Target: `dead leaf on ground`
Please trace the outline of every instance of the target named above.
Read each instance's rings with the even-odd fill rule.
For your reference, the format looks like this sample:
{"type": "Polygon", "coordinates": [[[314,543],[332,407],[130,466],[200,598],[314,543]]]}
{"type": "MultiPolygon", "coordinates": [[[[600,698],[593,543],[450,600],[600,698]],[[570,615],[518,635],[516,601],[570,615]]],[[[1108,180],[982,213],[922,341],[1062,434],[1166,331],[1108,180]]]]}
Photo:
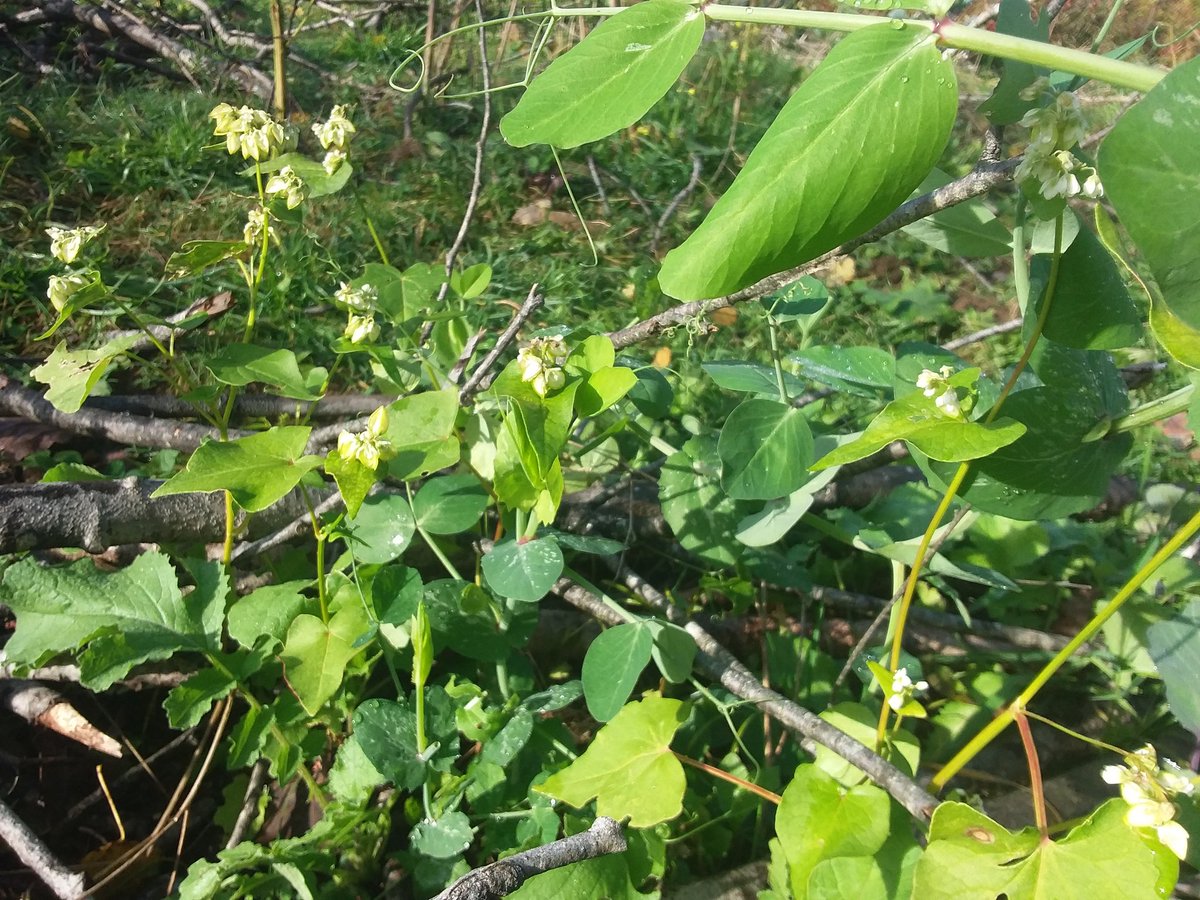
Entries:
{"type": "Polygon", "coordinates": [[[0,456],[6,456],[15,462],[20,462],[36,451],[45,450],[57,445],[67,443],[75,437],[72,433],[50,426],[20,418],[0,418],[0,456]]]}
{"type": "Polygon", "coordinates": [[[518,209],[511,218],[512,223],[520,226],[531,227],[542,224],[546,221],[552,202],[547,198],[541,198],[518,209]]]}
{"type": "Polygon", "coordinates": [[[732,307],[723,307],[713,311],[710,315],[711,322],[718,327],[732,327],[736,322],[738,317],[738,313],[736,309],[732,307]]]}

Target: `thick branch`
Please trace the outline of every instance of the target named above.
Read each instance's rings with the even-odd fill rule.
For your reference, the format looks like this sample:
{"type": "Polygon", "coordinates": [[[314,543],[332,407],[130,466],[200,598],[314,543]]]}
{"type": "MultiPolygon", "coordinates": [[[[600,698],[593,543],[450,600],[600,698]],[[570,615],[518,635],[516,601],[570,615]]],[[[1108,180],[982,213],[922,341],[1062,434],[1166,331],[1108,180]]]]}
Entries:
{"type": "Polygon", "coordinates": [[[506,858],[466,874],[437,896],[434,900],[494,900],[514,892],[530,878],[556,868],[625,851],[627,846],[621,825],[609,817],[598,817],[588,830],[506,858]]]}

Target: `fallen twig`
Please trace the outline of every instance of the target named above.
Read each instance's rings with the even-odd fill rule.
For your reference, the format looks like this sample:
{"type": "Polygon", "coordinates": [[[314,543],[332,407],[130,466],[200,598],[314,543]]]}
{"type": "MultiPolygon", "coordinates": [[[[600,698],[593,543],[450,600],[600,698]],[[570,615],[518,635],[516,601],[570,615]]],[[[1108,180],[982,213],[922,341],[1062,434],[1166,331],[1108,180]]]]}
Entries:
{"type": "Polygon", "coordinates": [[[39,877],[42,881],[55,895],[63,900],[75,900],[86,895],[84,874],[71,871],[59,861],[49,849],[12,810],[4,801],[0,798],[0,837],[14,852],[22,863],[39,877]]]}
{"type": "Polygon", "coordinates": [[[96,728],[64,697],[52,688],[34,681],[23,679],[7,679],[0,682],[0,707],[6,708],[31,724],[46,728],[95,751],[117,758],[123,756],[120,742],[96,728]]]}

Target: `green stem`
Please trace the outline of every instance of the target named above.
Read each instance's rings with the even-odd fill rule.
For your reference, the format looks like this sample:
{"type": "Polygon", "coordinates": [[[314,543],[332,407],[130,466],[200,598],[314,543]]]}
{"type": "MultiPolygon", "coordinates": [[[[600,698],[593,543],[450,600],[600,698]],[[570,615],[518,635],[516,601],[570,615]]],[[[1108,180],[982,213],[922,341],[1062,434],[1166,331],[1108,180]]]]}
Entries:
{"type": "Polygon", "coordinates": [[[778,344],[777,323],[773,316],[768,315],[767,320],[770,349],[780,401],[785,405],[789,403],[789,398],[786,388],[778,344]]]}
{"type": "Polygon", "coordinates": [[[1196,383],[1193,382],[1164,396],[1147,402],[1136,407],[1124,416],[1113,421],[1105,436],[1132,431],[1151,423],[1163,420],[1188,409],[1196,389],[1196,383]]]}
{"type": "Polygon", "coordinates": [[[1117,593],[1109,603],[1087,623],[1081,631],[1058,652],[1034,678],[1030,684],[936,774],[930,783],[934,791],[938,791],[1013,721],[1017,713],[1024,710],[1050,678],[1119,611],[1124,604],[1157,570],[1162,564],[1200,532],[1200,511],[1196,512],[1179,531],[1151,557],[1117,593]]]}
{"type": "Polygon", "coordinates": [[[592,583],[579,573],[568,566],[564,566],[562,575],[569,579],[601,599],[603,603],[614,611],[627,622],[634,623],[641,621],[639,617],[630,612],[600,588],[592,583]]]}
{"type": "MultiPolygon", "coordinates": [[[[460,581],[465,581],[463,577],[433,538],[420,524],[414,517],[415,529],[451,577],[460,581]]],[[[406,482],[405,488],[411,508],[412,502],[412,494],[410,485],[406,482]]]]}

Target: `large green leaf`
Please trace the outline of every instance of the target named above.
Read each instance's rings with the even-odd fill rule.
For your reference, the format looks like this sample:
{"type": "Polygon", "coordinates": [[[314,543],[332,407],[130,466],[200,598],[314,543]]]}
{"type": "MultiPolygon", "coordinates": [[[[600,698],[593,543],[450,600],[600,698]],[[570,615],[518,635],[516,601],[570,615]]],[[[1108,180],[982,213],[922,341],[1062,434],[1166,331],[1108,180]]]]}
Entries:
{"type": "Polygon", "coordinates": [[[813,258],[878,223],[912,192],[937,162],[954,122],[957,104],[957,86],[952,63],[942,59],[935,37],[928,30],[896,23],[866,28],[841,40],[780,112],[734,182],[693,235],[666,257],[658,280],[665,294],[687,300],[722,296],[813,258]]]}
{"type": "Polygon", "coordinates": [[[503,118],[499,128],[507,141],[517,147],[539,142],[567,148],[598,140],[638,121],[666,92],[682,72],[700,44],[706,23],[697,6],[678,0],[648,0],[620,12],[598,25],[581,43],[557,59],[532,82],[515,109],[503,118]]]}
{"type": "Polygon", "coordinates": [[[360,704],[353,714],[354,737],[371,764],[383,776],[401,789],[412,790],[422,784],[427,765],[417,752],[415,716],[408,703],[381,699],[369,699],[360,704]]]}
{"type": "Polygon", "coordinates": [[[151,496],[156,497],[183,493],[228,490],[237,504],[248,512],[256,512],[271,506],[294,488],[305,474],[321,464],[322,457],[303,454],[311,428],[298,426],[277,426],[267,431],[228,442],[208,441],[196,450],[190,458],[185,469],[160,486],[151,496]]]}
{"type": "MultiPolygon", "coordinates": [[[[1142,332],[1141,317],[1111,256],[1093,233],[1082,227],[1061,258],[1056,288],[1043,330],[1044,336],[1066,346],[1083,349],[1115,349],[1129,346],[1137,342],[1142,332]]],[[[1039,255],[1032,263],[1034,279],[1044,282],[1048,276],[1050,259],[1039,255]]],[[[1032,316],[1039,314],[1045,295],[1042,291],[1035,302],[1032,316]]]]}
{"type": "MultiPolygon", "coordinates": [[[[761,394],[777,397],[779,393],[775,370],[770,366],[755,362],[735,360],[716,360],[701,363],[701,367],[720,387],[733,391],[761,394]]],[[[789,394],[798,395],[804,391],[805,383],[794,375],[784,371],[784,385],[789,394]]]]}
{"type": "Polygon", "coordinates": [[[776,829],[789,869],[794,900],[805,900],[810,896],[809,879],[815,867],[824,860],[842,857],[871,857],[882,847],[888,836],[890,820],[890,806],[888,794],[873,785],[861,784],[844,792],[837,782],[815,765],[807,764],[799,767],[783,794],[776,817],[776,829]]]}
{"type": "Polygon", "coordinates": [[[140,332],[124,337],[114,339],[94,350],[69,350],[65,342],[60,342],[44,362],[29,372],[38,381],[48,385],[45,399],[61,412],[73,413],[78,411],[87,397],[95,390],[113,362],[143,338],[140,332]]]}
{"type": "Polygon", "coordinates": [[[357,560],[368,563],[386,563],[400,557],[409,547],[416,528],[414,516],[406,498],[398,494],[377,493],[364,501],[353,518],[346,521],[351,534],[350,548],[357,560]]]}
{"type": "Polygon", "coordinates": [[[913,896],[928,900],[992,900],[999,896],[1037,900],[1126,900],[1130,898],[1168,896],[1178,874],[1178,860],[1162,846],[1152,846],[1124,823],[1125,802],[1111,799],[1059,841],[1043,841],[1032,827],[1014,834],[976,810],[962,803],[945,802],[934,811],[927,848],[917,865],[913,896]]]}
{"type": "Polygon", "coordinates": [[[305,614],[298,615],[290,624],[281,654],[288,683],[309,715],[315,716],[323,704],[333,696],[341,684],[346,665],[364,647],[355,645],[369,629],[369,623],[361,603],[342,606],[326,623],[316,616],[305,614]]]}
{"type": "Polygon", "coordinates": [[[274,585],[265,585],[238,599],[232,604],[228,612],[228,634],[246,649],[253,649],[264,636],[270,638],[272,644],[282,642],[293,619],[313,603],[300,592],[308,585],[300,580],[274,585]]]}
{"type": "Polygon", "coordinates": [[[894,376],[895,361],[891,354],[883,348],[870,346],[850,347],[830,345],[811,347],[792,354],[788,360],[798,365],[801,375],[851,394],[874,397],[891,388],[894,376]]]}
{"type": "Polygon", "coordinates": [[[17,615],[17,627],[4,648],[8,661],[34,666],[57,653],[81,651],[81,681],[94,690],[105,689],[140,662],[167,658],[179,651],[209,652],[219,649],[221,624],[228,583],[222,574],[202,580],[186,598],[181,594],[173,566],[165,555],[152,551],[140,556],[126,568],[106,574],[87,559],[62,567],[46,567],[27,557],[8,568],[0,585],[0,601],[17,615]]]}
{"type": "Polygon", "coordinates": [[[459,474],[432,478],[423,485],[413,499],[413,509],[418,526],[431,533],[444,535],[455,534],[471,529],[482,515],[489,502],[489,495],[475,475],[459,474]]]}
{"type": "Polygon", "coordinates": [[[670,750],[669,744],[688,712],[682,701],[651,695],[641,701],[628,704],[598,732],[589,748],[567,768],[555,773],[534,789],[578,808],[595,798],[597,814],[620,819],[628,816],[632,827],[645,828],[673,818],[681,812],[685,781],[682,766],[670,750]]]}
{"type": "Polygon", "coordinates": [[[460,444],[454,428],[459,407],[456,391],[451,390],[425,392],[404,397],[389,406],[389,426],[386,436],[397,454],[387,463],[388,475],[399,480],[407,480],[454,465],[459,460],[460,444]]]}
{"type": "Polygon", "coordinates": [[[1138,103],[1124,114],[1100,147],[1097,165],[1106,191],[1127,230],[1148,264],[1162,293],[1150,321],[1157,338],[1169,352],[1185,365],[1200,369],[1200,201],[1200,67],[1200,57],[1177,66],[1138,103]]]}
{"type": "Polygon", "coordinates": [[[294,352],[286,349],[263,347],[249,344],[235,343],[226,346],[206,363],[217,380],[225,384],[241,386],[256,382],[267,384],[276,388],[286,397],[303,400],[317,400],[320,395],[319,387],[325,371],[319,369],[320,378],[314,388],[307,383],[299,368],[294,352]]]}
{"type": "Polygon", "coordinates": [[[699,435],[688,440],[679,451],[668,458],[659,476],[659,497],[664,517],[681,545],[707,562],[720,566],[731,566],[742,551],[733,536],[741,520],[754,509],[750,504],[731,499],[720,486],[720,462],[715,439],[708,435],[699,435]]]}
{"type": "Polygon", "coordinates": [[[1183,726],[1194,733],[1200,733],[1200,694],[1196,689],[1197,673],[1200,673],[1200,600],[1195,600],[1177,611],[1171,618],[1151,625],[1146,633],[1148,648],[1157,670],[1165,685],[1167,698],[1172,712],[1183,726]]]}
{"type": "MultiPolygon", "coordinates": [[[[487,597],[475,584],[451,579],[441,579],[424,586],[423,598],[438,647],[443,645],[468,658],[494,662],[506,659],[525,643],[536,627],[538,619],[537,606],[519,602],[504,610],[498,619],[496,604],[472,602],[487,597]]],[[[406,619],[403,608],[398,607],[380,615],[394,621],[406,619]]],[[[380,583],[377,577],[374,585],[378,604],[380,583]]]]}
{"type": "Polygon", "coordinates": [[[621,624],[603,631],[589,646],[582,666],[582,679],[585,698],[589,711],[598,721],[605,722],[613,718],[620,710],[632,691],[641,673],[651,658],[655,632],[647,625],[639,622],[621,624]]]}
{"type": "Polygon", "coordinates": [[[801,411],[785,403],[762,398],[744,400],[728,417],[718,441],[718,453],[722,462],[722,484],[731,498],[751,500],[771,500],[791,494],[809,479],[808,466],[813,460],[813,438],[806,419],[801,411]]]}

